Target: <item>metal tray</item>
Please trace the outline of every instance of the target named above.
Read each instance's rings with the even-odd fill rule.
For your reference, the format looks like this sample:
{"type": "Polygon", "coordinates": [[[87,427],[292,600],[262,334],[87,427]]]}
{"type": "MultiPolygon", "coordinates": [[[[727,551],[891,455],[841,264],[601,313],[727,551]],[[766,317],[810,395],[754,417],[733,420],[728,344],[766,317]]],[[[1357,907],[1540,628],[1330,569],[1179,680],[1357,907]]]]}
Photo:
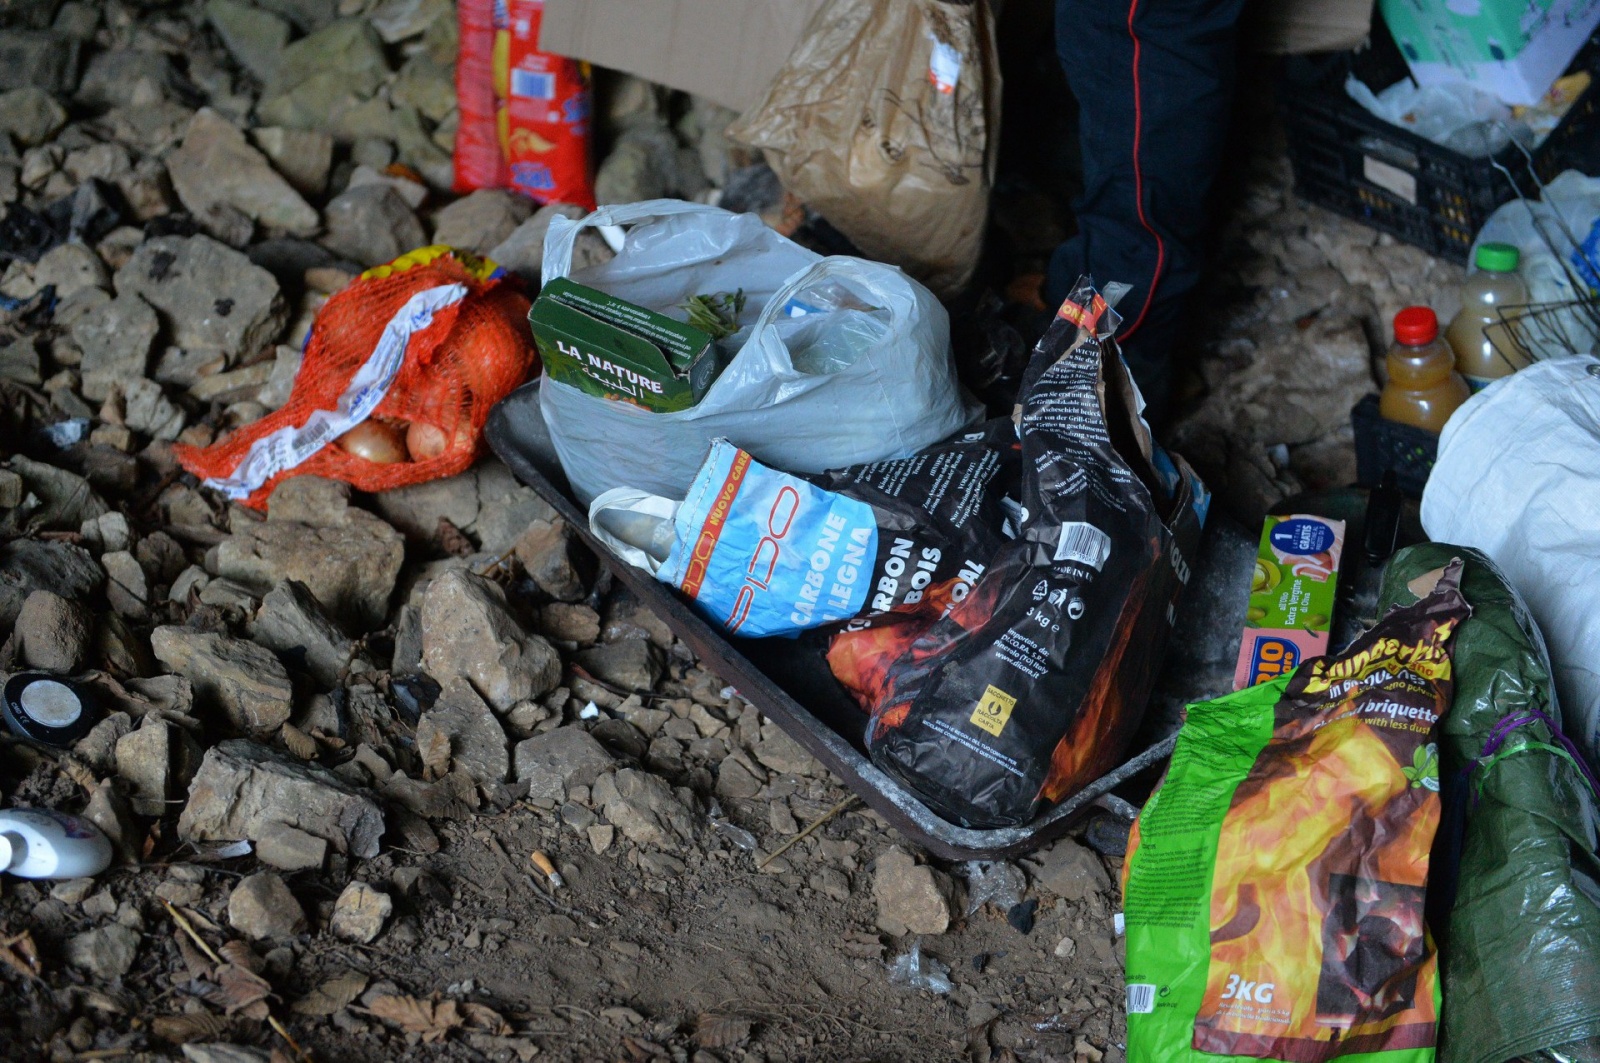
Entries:
{"type": "Polygon", "coordinates": [[[1026,826],[983,830],[963,828],[931,812],[914,794],[873,765],[861,745],[865,719],[858,709],[843,709],[829,697],[829,687],[838,690],[818,656],[813,666],[786,639],[732,640],[694,612],[677,592],[616,557],[590,533],[586,511],[579,508],[551,446],[540,410],[537,380],[518,389],[492,411],[485,430],[490,447],[515,475],[554,507],[610,571],[697,653],[703,666],[717,674],[834,773],[866,803],[904,835],[938,857],[951,860],[992,859],[1021,855],[1061,836],[1091,811],[1100,810],[1131,823],[1138,809],[1112,792],[1169,757],[1176,737],[1171,734],[1149,744],[1077,794],[1047,810],[1026,826]]]}

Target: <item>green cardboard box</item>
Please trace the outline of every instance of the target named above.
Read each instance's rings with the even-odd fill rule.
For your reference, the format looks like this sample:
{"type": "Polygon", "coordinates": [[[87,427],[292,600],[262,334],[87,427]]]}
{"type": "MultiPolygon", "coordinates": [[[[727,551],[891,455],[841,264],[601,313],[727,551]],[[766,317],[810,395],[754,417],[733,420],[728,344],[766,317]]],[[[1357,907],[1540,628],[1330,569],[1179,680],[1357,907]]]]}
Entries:
{"type": "Polygon", "coordinates": [[[529,323],[546,372],[551,378],[603,398],[628,401],[654,412],[686,410],[700,401],[716,376],[716,350],[712,337],[702,330],[563,277],[547,282],[529,312],[529,323]]]}
{"type": "Polygon", "coordinates": [[[1535,105],[1558,77],[1564,72],[1600,19],[1600,0],[1379,0],[1380,9],[1417,82],[1424,86],[1464,81],[1513,105],[1535,105]]]}

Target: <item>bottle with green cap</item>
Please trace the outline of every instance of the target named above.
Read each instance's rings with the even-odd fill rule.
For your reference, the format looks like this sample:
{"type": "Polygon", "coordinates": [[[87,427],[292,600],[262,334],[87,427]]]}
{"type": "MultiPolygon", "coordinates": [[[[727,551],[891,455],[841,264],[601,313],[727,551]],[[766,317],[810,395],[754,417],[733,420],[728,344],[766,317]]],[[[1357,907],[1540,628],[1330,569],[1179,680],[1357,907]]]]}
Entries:
{"type": "Polygon", "coordinates": [[[1447,327],[1446,338],[1455,356],[1457,369],[1475,393],[1496,379],[1509,375],[1527,364],[1527,358],[1504,325],[1499,311],[1502,307],[1523,305],[1529,301],[1528,291],[1517,273],[1520,257],[1516,246],[1502,243],[1484,243],[1478,247],[1474,260],[1476,271],[1469,275],[1462,289],[1462,308],[1447,327]]]}

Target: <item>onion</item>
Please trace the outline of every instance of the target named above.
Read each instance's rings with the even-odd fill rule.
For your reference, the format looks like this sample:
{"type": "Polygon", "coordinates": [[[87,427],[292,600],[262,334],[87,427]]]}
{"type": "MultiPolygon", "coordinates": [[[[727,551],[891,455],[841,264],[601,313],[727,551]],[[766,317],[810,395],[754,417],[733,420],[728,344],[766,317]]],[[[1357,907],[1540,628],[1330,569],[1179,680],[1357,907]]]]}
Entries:
{"type": "Polygon", "coordinates": [[[399,426],[367,419],[336,439],[336,443],[344,450],[352,455],[374,463],[383,464],[403,463],[410,460],[403,431],[399,426]]]}
{"type": "Polygon", "coordinates": [[[405,435],[405,444],[414,461],[425,461],[440,457],[446,453],[449,448],[449,443],[443,430],[437,426],[419,421],[411,423],[405,435]]]}

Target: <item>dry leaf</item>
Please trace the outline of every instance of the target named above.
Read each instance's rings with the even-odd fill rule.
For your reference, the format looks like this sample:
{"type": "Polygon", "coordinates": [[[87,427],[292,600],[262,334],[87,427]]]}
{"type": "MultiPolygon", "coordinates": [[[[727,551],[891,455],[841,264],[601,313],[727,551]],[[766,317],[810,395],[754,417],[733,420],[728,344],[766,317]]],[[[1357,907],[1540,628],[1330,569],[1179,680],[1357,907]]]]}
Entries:
{"type": "Polygon", "coordinates": [[[457,557],[466,557],[475,552],[476,548],[468,538],[451,522],[446,518],[440,517],[435,534],[441,549],[447,554],[457,557]]]}
{"type": "Polygon", "coordinates": [[[224,959],[254,974],[260,974],[265,963],[253,950],[248,944],[240,940],[230,940],[222,945],[218,950],[224,959]]]}
{"type": "Polygon", "coordinates": [[[406,1031],[420,1034],[424,1043],[443,1039],[450,1030],[462,1025],[463,1020],[454,1001],[430,1002],[407,996],[380,996],[373,999],[367,1011],[374,1016],[399,1026],[406,1031]]]}
{"type": "Polygon", "coordinates": [[[214,966],[208,957],[196,946],[188,935],[180,930],[174,930],[173,935],[179,948],[180,956],[192,979],[203,979],[210,978],[214,972],[214,966]]]}
{"type": "Polygon", "coordinates": [[[285,723],[279,730],[286,749],[297,758],[310,761],[316,757],[318,749],[316,740],[303,731],[291,724],[285,723]]]}
{"type": "Polygon", "coordinates": [[[429,731],[429,736],[425,743],[419,743],[418,752],[425,770],[425,778],[434,779],[442,777],[449,772],[452,752],[450,738],[443,730],[434,729],[429,731]]]}
{"type": "Polygon", "coordinates": [[[359,972],[347,971],[315,987],[309,994],[291,1006],[291,1010],[299,1014],[311,1016],[327,1016],[335,1014],[355,1000],[367,986],[369,977],[359,972]]]}
{"type": "Polygon", "coordinates": [[[458,1007],[465,1017],[465,1024],[468,1028],[499,1036],[505,1036],[513,1033],[513,1028],[499,1013],[484,1005],[463,1001],[458,1007]]]}
{"type": "Polygon", "coordinates": [[[0,941],[0,961],[30,979],[39,981],[40,963],[37,949],[30,932],[25,930],[0,941]]]}
{"type": "Polygon", "coordinates": [[[198,1012],[159,1016],[152,1021],[151,1028],[156,1037],[173,1044],[183,1044],[191,1041],[206,1040],[226,1040],[230,1036],[232,1023],[227,1019],[209,1012],[198,1012]]]}
{"type": "Polygon", "coordinates": [[[753,1026],[750,1019],[737,1015],[719,1015],[703,1012],[697,1019],[694,1034],[694,1040],[697,1046],[706,1049],[720,1049],[741,1045],[749,1039],[753,1026]]]}
{"type": "MultiPolygon", "coordinates": [[[[209,996],[230,1015],[247,1009],[271,995],[271,985],[258,975],[236,964],[228,963],[217,968],[215,975],[217,990],[209,996]]],[[[252,1013],[252,1017],[264,1017],[264,1013],[259,1016],[252,1013]]]]}

